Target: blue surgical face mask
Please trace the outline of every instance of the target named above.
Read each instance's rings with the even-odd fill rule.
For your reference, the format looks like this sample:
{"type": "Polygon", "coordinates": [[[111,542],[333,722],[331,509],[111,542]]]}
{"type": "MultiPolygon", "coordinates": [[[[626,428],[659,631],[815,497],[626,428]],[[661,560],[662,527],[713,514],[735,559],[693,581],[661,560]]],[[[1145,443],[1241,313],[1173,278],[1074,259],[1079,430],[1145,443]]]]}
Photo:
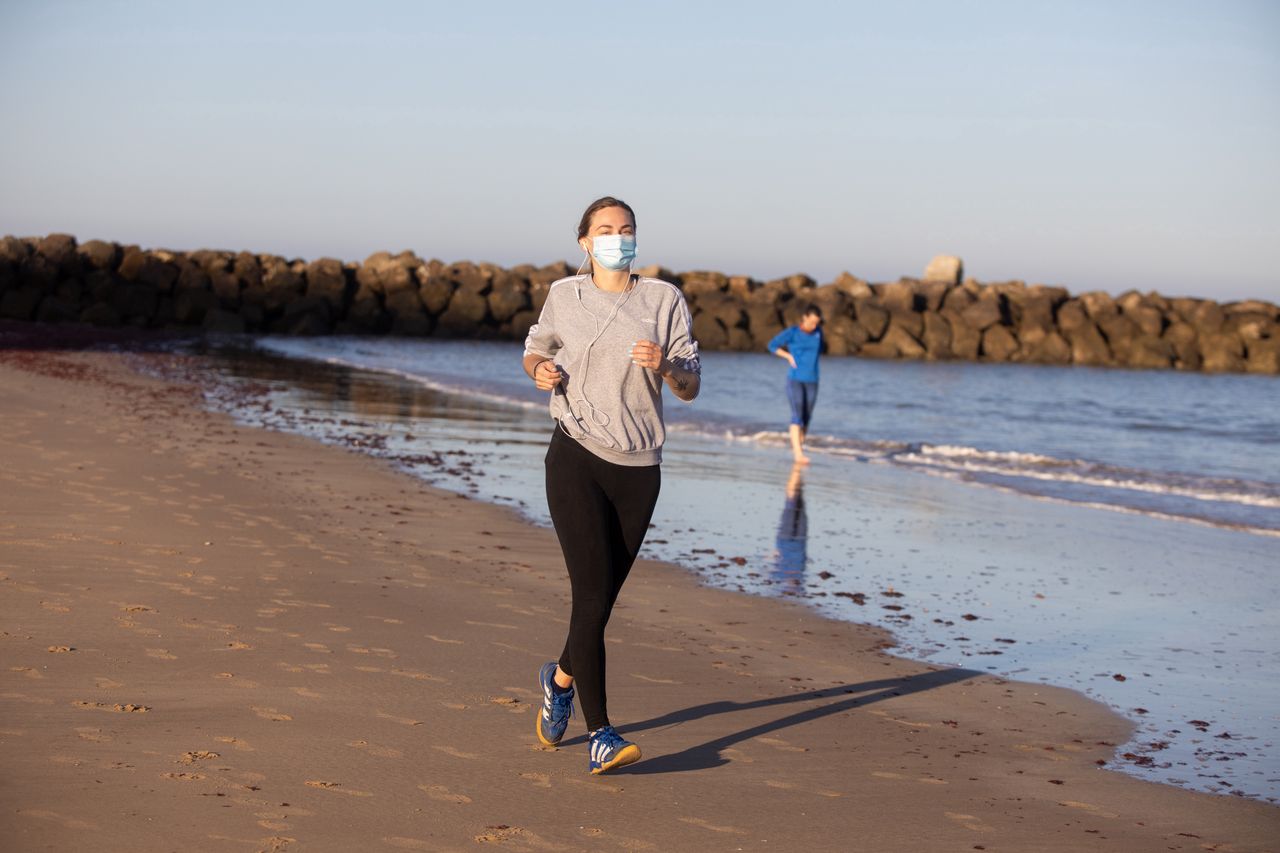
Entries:
{"type": "Polygon", "coordinates": [[[636,253],[636,239],[634,235],[601,235],[593,238],[591,254],[597,263],[609,270],[622,270],[628,268],[634,260],[636,253]]]}

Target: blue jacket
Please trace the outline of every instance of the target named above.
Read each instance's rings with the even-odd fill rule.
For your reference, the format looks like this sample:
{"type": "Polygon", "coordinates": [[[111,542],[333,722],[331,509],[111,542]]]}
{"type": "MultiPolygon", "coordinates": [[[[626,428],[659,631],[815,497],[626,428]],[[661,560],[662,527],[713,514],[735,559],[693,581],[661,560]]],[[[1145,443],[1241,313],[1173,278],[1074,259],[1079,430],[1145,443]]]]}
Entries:
{"type": "Polygon", "coordinates": [[[812,333],[805,333],[796,325],[784,330],[769,341],[767,347],[770,352],[774,352],[783,347],[793,356],[797,367],[788,369],[787,379],[803,382],[819,382],[818,363],[822,340],[822,331],[820,327],[812,333]]]}

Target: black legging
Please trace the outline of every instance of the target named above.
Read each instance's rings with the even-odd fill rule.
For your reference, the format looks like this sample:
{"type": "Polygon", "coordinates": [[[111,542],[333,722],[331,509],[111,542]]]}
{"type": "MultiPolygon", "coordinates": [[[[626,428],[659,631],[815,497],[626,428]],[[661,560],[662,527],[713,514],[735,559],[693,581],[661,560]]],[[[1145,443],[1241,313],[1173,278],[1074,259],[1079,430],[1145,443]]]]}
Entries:
{"type": "Polygon", "coordinates": [[[558,663],[562,670],[573,677],[588,729],[592,731],[609,724],[605,683],[605,654],[604,633],[613,605],[644,540],[660,489],[660,466],[626,466],[608,462],[591,453],[557,426],[545,457],[548,506],[568,570],[572,595],[572,608],[568,637],[558,663]]]}

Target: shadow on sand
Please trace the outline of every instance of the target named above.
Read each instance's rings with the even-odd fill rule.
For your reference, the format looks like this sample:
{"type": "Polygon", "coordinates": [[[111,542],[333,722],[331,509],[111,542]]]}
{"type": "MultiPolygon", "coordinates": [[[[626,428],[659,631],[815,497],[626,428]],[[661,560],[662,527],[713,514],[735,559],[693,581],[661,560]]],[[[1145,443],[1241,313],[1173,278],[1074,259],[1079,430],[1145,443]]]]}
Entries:
{"type": "MultiPolygon", "coordinates": [[[[678,725],[700,719],[742,711],[827,699],[839,700],[803,710],[730,733],[676,753],[658,756],[612,772],[611,776],[628,774],[637,775],[667,773],[714,768],[730,762],[720,752],[735,744],[807,722],[859,708],[887,699],[938,688],[989,674],[967,669],[945,669],[925,672],[901,678],[877,680],[745,702],[720,701],[694,706],[621,727],[624,735],[652,729],[678,725]]],[[[585,736],[565,743],[585,743],[585,736]]]]}

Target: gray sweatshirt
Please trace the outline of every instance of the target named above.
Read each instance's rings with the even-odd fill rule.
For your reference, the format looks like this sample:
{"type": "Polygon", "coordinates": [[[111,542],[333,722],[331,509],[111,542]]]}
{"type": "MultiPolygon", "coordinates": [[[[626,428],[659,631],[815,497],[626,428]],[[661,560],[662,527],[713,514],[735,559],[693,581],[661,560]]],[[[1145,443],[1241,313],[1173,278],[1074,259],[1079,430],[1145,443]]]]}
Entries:
{"type": "Polygon", "coordinates": [[[567,434],[605,461],[631,466],[659,465],[665,436],[661,377],[655,372],[632,364],[631,347],[640,339],[658,342],[668,360],[685,369],[700,374],[699,348],[692,334],[690,312],[679,288],[659,279],[638,277],[629,291],[614,293],[597,289],[590,274],[567,277],[552,284],[538,322],[530,328],[525,344],[525,355],[536,354],[553,360],[564,377],[551,396],[550,412],[567,434]]]}

